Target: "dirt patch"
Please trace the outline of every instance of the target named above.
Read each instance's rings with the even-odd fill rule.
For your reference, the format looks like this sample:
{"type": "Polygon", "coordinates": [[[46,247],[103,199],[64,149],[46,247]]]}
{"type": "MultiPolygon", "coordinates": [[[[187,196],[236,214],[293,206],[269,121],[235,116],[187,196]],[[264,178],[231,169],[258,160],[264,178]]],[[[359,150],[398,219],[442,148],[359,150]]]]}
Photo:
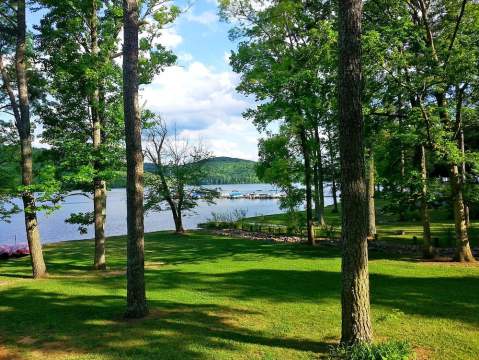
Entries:
{"type": "Polygon", "coordinates": [[[479,268],[479,261],[473,262],[458,262],[454,261],[451,257],[438,257],[440,258],[430,259],[431,260],[423,259],[417,261],[420,263],[426,265],[436,265],[452,267],[468,267],[479,268]]]}
{"type": "Polygon", "coordinates": [[[34,344],[37,340],[31,337],[27,336],[21,338],[16,342],[23,345],[30,345],[34,344]]]}
{"type": "Polygon", "coordinates": [[[52,341],[50,342],[46,342],[42,344],[34,350],[29,353],[29,358],[36,360],[51,359],[68,359],[75,355],[83,354],[85,353],[79,350],[72,347],[68,347],[65,342],[61,341],[52,341]]]}
{"type": "Polygon", "coordinates": [[[80,272],[72,274],[66,275],[60,275],[58,274],[54,275],[50,275],[50,279],[67,279],[74,278],[87,279],[102,278],[106,278],[122,276],[126,275],[126,269],[114,270],[110,270],[100,271],[91,269],[92,270],[85,272],[80,272]]]}
{"type": "Polygon", "coordinates": [[[148,269],[157,269],[162,267],[168,264],[164,262],[145,262],[145,268],[148,269]]]}
{"type": "Polygon", "coordinates": [[[427,360],[431,358],[432,351],[430,349],[422,348],[415,348],[413,349],[416,355],[416,359],[419,360],[427,360]]]}
{"type": "Polygon", "coordinates": [[[4,347],[0,345],[0,360],[22,360],[23,358],[15,354],[9,350],[4,347]]]}
{"type": "Polygon", "coordinates": [[[97,272],[96,275],[100,276],[101,277],[111,277],[122,276],[126,275],[126,270],[124,269],[120,269],[122,270],[110,270],[97,272]]]}

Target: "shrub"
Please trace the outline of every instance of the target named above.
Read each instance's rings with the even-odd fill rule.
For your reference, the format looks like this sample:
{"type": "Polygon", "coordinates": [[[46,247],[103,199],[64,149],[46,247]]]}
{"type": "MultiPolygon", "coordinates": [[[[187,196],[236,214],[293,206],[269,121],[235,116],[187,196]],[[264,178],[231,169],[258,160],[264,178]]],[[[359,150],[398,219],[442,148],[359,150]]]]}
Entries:
{"type": "Polygon", "coordinates": [[[410,345],[404,341],[389,341],[387,342],[372,344],[364,343],[360,343],[350,346],[341,345],[330,348],[329,359],[332,360],[414,360],[416,357],[410,345]]]}
{"type": "Polygon", "coordinates": [[[295,210],[289,210],[287,213],[287,235],[301,235],[301,226],[305,221],[302,213],[299,212],[295,210]]]}
{"type": "Polygon", "coordinates": [[[333,225],[323,224],[320,229],[321,230],[321,234],[325,234],[323,235],[330,240],[334,240],[336,238],[337,230],[335,226],[333,225]]]}
{"type": "Polygon", "coordinates": [[[199,227],[209,229],[227,229],[242,228],[243,222],[247,214],[247,210],[239,209],[234,209],[233,211],[220,213],[220,212],[211,212],[211,218],[207,219],[207,223],[198,224],[199,227]]]}

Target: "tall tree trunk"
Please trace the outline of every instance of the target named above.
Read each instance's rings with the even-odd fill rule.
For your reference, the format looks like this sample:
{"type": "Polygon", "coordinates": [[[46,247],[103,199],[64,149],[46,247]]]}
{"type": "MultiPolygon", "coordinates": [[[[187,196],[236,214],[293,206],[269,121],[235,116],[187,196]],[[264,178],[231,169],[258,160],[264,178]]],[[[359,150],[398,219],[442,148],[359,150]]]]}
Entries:
{"type": "Polygon", "coordinates": [[[124,317],[131,318],[140,318],[145,316],[148,312],[146,297],[144,273],[144,243],[143,174],[143,158],[141,138],[142,126],[140,116],[138,98],[138,36],[139,26],[138,22],[139,12],[137,0],[123,0],[124,24],[123,67],[124,109],[127,173],[127,230],[128,234],[127,247],[127,308],[124,317]]]}
{"type": "MultiPolygon", "coordinates": [[[[461,180],[461,187],[463,187],[466,181],[466,173],[465,152],[464,133],[463,129],[462,116],[462,111],[463,101],[464,89],[457,85],[456,88],[457,99],[456,104],[456,126],[459,133],[458,142],[458,146],[461,152],[462,158],[460,170],[461,180]]],[[[469,208],[464,201],[464,212],[466,227],[469,227],[469,208]]]]}
{"type": "Polygon", "coordinates": [[[313,223],[312,202],[312,187],[311,164],[310,155],[305,127],[301,127],[300,132],[301,147],[302,149],[304,160],[305,183],[306,189],[306,209],[307,231],[308,242],[310,245],[314,245],[313,223]]]}
{"type": "MultiPolygon", "coordinates": [[[[475,259],[472,253],[470,246],[466,223],[462,187],[462,183],[457,164],[452,161],[450,164],[450,176],[451,194],[453,206],[456,237],[456,253],[454,257],[455,261],[468,262],[473,262],[475,259]]],[[[442,121],[446,126],[450,126],[450,121],[449,116],[445,108],[446,102],[444,93],[436,93],[436,101],[440,110],[439,113],[442,121]]],[[[456,124],[457,128],[461,124],[456,124]]]]}
{"type": "Polygon", "coordinates": [[[428,205],[427,194],[428,189],[427,186],[427,177],[428,179],[427,169],[426,152],[425,147],[422,143],[421,148],[421,159],[420,163],[421,177],[421,217],[423,229],[423,257],[427,259],[435,258],[435,251],[433,247],[431,238],[430,221],[430,217],[428,205]]]}
{"type": "Polygon", "coordinates": [[[95,245],[94,268],[98,270],[106,270],[106,240],[105,231],[106,209],[106,183],[100,178],[94,178],[94,215],[95,237],[95,245]]]}
{"type": "MultiPolygon", "coordinates": [[[[26,17],[25,0],[18,1],[17,16],[17,32],[16,55],[15,63],[18,86],[20,121],[17,125],[20,139],[21,151],[22,185],[26,187],[31,186],[33,177],[32,172],[32,140],[30,118],[30,111],[28,95],[28,86],[26,72],[26,61],[25,57],[26,47],[26,17]]],[[[44,261],[36,212],[35,207],[35,198],[33,193],[28,189],[23,191],[22,197],[24,208],[24,214],[27,239],[31,257],[33,277],[39,278],[46,276],[46,266],[44,261]]]]}
{"type": "Polygon", "coordinates": [[[319,135],[319,129],[315,126],[314,134],[315,140],[316,153],[314,167],[314,178],[315,190],[314,194],[315,208],[315,217],[320,226],[322,226],[325,224],[324,215],[324,185],[323,166],[322,162],[321,141],[319,135]]]}
{"type": "MultiPolygon", "coordinates": [[[[106,209],[106,182],[97,174],[102,169],[98,158],[103,136],[102,135],[102,123],[100,113],[104,110],[100,108],[100,91],[99,83],[97,82],[90,99],[90,103],[92,122],[92,133],[94,156],[95,156],[94,167],[96,175],[93,181],[94,191],[94,218],[95,240],[94,268],[100,270],[106,270],[106,242],[105,231],[106,209]]],[[[100,51],[98,44],[98,24],[96,0],[92,0],[92,5],[90,23],[90,30],[91,50],[96,62],[100,51]]]]}
{"type": "Polygon", "coordinates": [[[376,223],[375,200],[375,168],[374,155],[371,149],[369,150],[368,169],[367,183],[368,189],[367,193],[368,199],[368,237],[374,238],[376,234],[376,223]]]}
{"type": "Polygon", "coordinates": [[[342,240],[343,244],[342,267],[342,333],[341,342],[345,344],[360,342],[368,342],[372,340],[372,328],[370,315],[367,234],[368,234],[367,194],[364,159],[363,121],[361,99],[362,74],[361,65],[361,30],[362,0],[339,0],[339,127],[341,174],[342,223],[342,240]]]}
{"type": "Polygon", "coordinates": [[[462,193],[460,176],[458,170],[458,166],[455,164],[451,164],[450,169],[451,176],[450,177],[452,197],[454,214],[455,225],[457,246],[456,247],[456,252],[454,259],[461,262],[474,262],[475,260],[470,247],[466,223],[465,211],[462,193]]]}
{"type": "MultiPolygon", "coordinates": [[[[461,151],[461,152],[463,159],[461,163],[461,172],[460,170],[462,186],[466,183],[466,173],[465,152],[464,133],[462,125],[462,121],[461,120],[460,125],[459,144],[461,151]]],[[[468,228],[470,224],[469,211],[469,206],[465,203],[464,204],[465,219],[466,225],[468,228]]]]}

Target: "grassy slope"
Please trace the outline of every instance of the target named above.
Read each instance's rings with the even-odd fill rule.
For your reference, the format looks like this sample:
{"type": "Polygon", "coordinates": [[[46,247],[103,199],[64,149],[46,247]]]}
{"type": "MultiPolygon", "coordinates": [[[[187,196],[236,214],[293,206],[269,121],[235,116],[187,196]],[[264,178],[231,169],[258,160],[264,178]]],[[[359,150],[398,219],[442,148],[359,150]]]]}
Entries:
{"type": "MultiPolygon", "coordinates": [[[[422,226],[420,222],[400,222],[391,217],[383,215],[378,210],[377,219],[377,230],[379,240],[392,241],[401,243],[414,244],[413,237],[417,238],[419,244],[422,240],[422,226]],[[405,231],[404,235],[398,235],[399,230],[405,231]]],[[[431,211],[431,230],[433,238],[438,238],[440,246],[444,247],[447,246],[453,247],[455,243],[454,220],[448,219],[443,209],[431,211]]],[[[288,214],[276,214],[274,215],[258,216],[245,219],[245,223],[250,223],[282,225],[287,225],[288,221],[288,214]]],[[[335,233],[339,234],[341,220],[340,214],[332,212],[332,206],[325,207],[325,214],[326,224],[335,226],[335,233]]],[[[471,220],[471,225],[469,229],[469,235],[472,246],[479,246],[479,221],[475,220],[471,220]]]]}
{"type": "MultiPolygon", "coordinates": [[[[93,250],[93,241],[77,241],[47,246],[45,253],[51,276],[48,280],[34,281],[20,276],[29,276],[28,258],[0,263],[0,358],[75,359],[316,359],[327,351],[328,346],[337,341],[340,331],[340,261],[338,252],[332,249],[310,248],[304,245],[275,244],[223,238],[200,233],[179,237],[166,233],[155,233],[146,236],[147,282],[151,314],[146,320],[126,322],[121,319],[125,298],[125,237],[109,238],[108,260],[112,270],[104,274],[89,271],[93,250]]],[[[448,265],[417,263],[377,256],[371,260],[372,311],[376,338],[406,339],[434,359],[476,359],[479,351],[479,268],[448,265]]]]}

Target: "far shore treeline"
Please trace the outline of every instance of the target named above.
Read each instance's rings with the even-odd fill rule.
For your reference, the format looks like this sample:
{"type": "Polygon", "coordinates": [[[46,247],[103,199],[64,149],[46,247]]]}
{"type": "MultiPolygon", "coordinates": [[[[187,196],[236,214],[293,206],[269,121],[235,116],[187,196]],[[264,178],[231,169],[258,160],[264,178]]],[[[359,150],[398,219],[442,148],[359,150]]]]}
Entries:
{"type": "MultiPolygon", "coordinates": [[[[214,185],[237,184],[253,184],[261,182],[256,175],[256,170],[257,162],[250,160],[228,157],[212,157],[203,161],[205,176],[200,182],[201,185],[214,185]]],[[[52,152],[41,148],[33,148],[33,154],[36,166],[42,166],[47,163],[51,164],[50,160],[56,155],[52,152]]],[[[109,188],[126,188],[126,169],[123,171],[117,171],[108,185],[109,188]]],[[[12,176],[11,183],[21,184],[21,179],[19,169],[12,168],[10,173],[12,176]]],[[[144,162],[144,166],[145,172],[154,172],[155,170],[153,163],[144,162]]],[[[10,165],[14,167],[19,164],[13,161],[10,165]]]]}

